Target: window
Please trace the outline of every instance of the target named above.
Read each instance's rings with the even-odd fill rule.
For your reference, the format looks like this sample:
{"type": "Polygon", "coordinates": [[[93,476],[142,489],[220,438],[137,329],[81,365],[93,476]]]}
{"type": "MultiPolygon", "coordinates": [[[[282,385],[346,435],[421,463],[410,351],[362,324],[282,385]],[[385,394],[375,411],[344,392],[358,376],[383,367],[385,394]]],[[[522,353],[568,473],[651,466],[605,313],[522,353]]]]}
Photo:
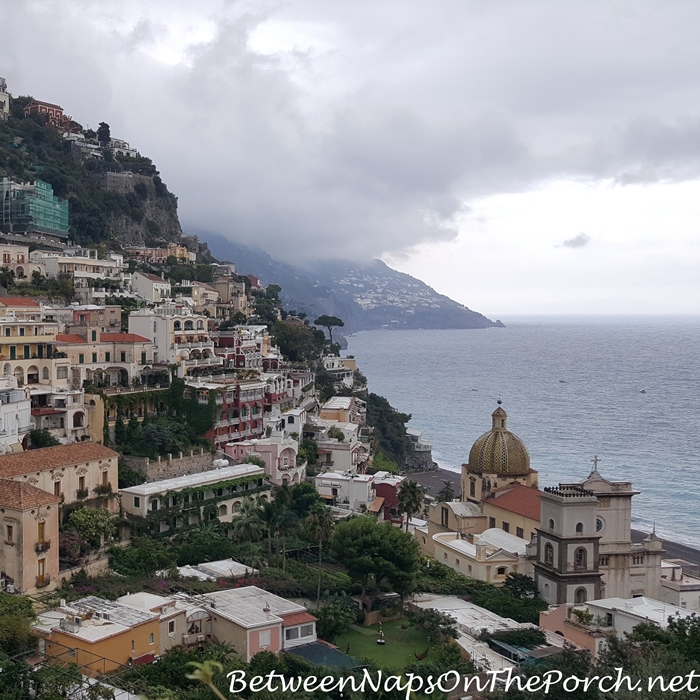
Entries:
{"type": "Polygon", "coordinates": [[[135,650],[135,643],[133,639],[131,642],[131,649],[133,653],[135,650]]]}
{"type": "Polygon", "coordinates": [[[12,525],[7,525],[6,528],[6,543],[9,544],[14,544],[13,533],[14,535],[14,529],[12,525]]]}
{"type": "Polygon", "coordinates": [[[644,555],[634,555],[633,558],[633,564],[638,565],[640,565],[644,564],[644,555]]]}
{"type": "Polygon", "coordinates": [[[554,520],[550,518],[548,524],[549,530],[553,530],[554,528],[554,520]]]}
{"type": "Polygon", "coordinates": [[[11,329],[8,327],[7,326],[5,330],[5,334],[8,338],[11,334],[11,329]]]}
{"type": "Polygon", "coordinates": [[[587,551],[581,547],[575,550],[575,568],[580,569],[587,569],[587,551]]]}
{"type": "Polygon", "coordinates": [[[455,565],[458,566],[460,565],[460,561],[457,557],[455,560],[455,565]]]}
{"type": "Polygon", "coordinates": [[[448,526],[449,516],[449,512],[447,507],[442,507],[441,510],[441,525],[444,526],[448,526]]]}
{"type": "Polygon", "coordinates": [[[585,588],[578,588],[575,593],[575,603],[580,604],[586,602],[587,598],[587,592],[585,588]]]}
{"type": "Polygon", "coordinates": [[[56,496],[60,496],[61,490],[61,482],[59,481],[55,481],[54,484],[54,495],[56,496]]]}
{"type": "Polygon", "coordinates": [[[287,420],[288,425],[289,424],[293,424],[295,423],[294,416],[289,416],[287,420]]]}
{"type": "Polygon", "coordinates": [[[298,638],[299,636],[299,628],[295,627],[294,628],[290,628],[285,631],[285,636],[286,640],[293,640],[298,638]]]}
{"type": "Polygon", "coordinates": [[[140,508],[140,497],[134,497],[133,501],[135,502],[133,504],[135,508],[140,508]]]}
{"type": "Polygon", "coordinates": [[[607,556],[600,556],[599,559],[599,566],[603,567],[607,567],[609,564],[609,557],[607,556]]]}
{"type": "Polygon", "coordinates": [[[85,357],[83,353],[79,354],[79,364],[84,364],[85,359],[83,358],[85,357]]]}
{"type": "Polygon", "coordinates": [[[168,634],[172,636],[175,632],[175,622],[176,621],[172,620],[168,622],[168,634]]]}
{"type": "Polygon", "coordinates": [[[270,630],[259,631],[259,646],[262,648],[270,646],[270,630]]]}
{"type": "Polygon", "coordinates": [[[470,477],[470,497],[475,498],[476,479],[472,477],[471,479],[470,477]]]}
{"type": "Polygon", "coordinates": [[[143,364],[145,365],[147,360],[147,356],[146,352],[142,352],[141,355],[141,364],[143,364]]]}
{"type": "Polygon", "coordinates": [[[158,499],[154,499],[151,503],[151,510],[154,511],[158,510],[158,499]]]}
{"type": "Polygon", "coordinates": [[[544,562],[546,565],[553,566],[554,552],[553,546],[549,543],[546,543],[544,550],[544,562]]]}
{"type": "Polygon", "coordinates": [[[19,330],[19,334],[20,336],[24,336],[25,334],[25,329],[24,327],[20,327],[19,330]]]}
{"type": "Polygon", "coordinates": [[[59,379],[67,379],[68,375],[68,367],[66,366],[58,366],[56,372],[56,378],[59,379]]]}
{"type": "Polygon", "coordinates": [[[489,528],[495,528],[496,526],[496,519],[492,517],[489,517],[489,528]]]}
{"type": "Polygon", "coordinates": [[[84,476],[80,476],[79,479],[79,490],[84,491],[85,489],[85,478],[84,476]]]}
{"type": "Polygon", "coordinates": [[[583,533],[583,523],[580,522],[576,524],[576,533],[583,533]]]}
{"type": "Polygon", "coordinates": [[[105,352],[105,362],[110,362],[111,360],[111,353],[109,352],[105,352]]]}
{"type": "Polygon", "coordinates": [[[97,338],[97,332],[96,330],[92,330],[91,333],[91,338],[92,342],[96,342],[97,338]]]}
{"type": "Polygon", "coordinates": [[[92,361],[93,363],[97,363],[98,359],[98,354],[96,353],[92,353],[92,361]]]}
{"type": "Polygon", "coordinates": [[[508,533],[510,531],[510,527],[509,523],[505,522],[502,522],[502,530],[508,533]]]}
{"type": "Polygon", "coordinates": [[[45,540],[45,522],[38,522],[37,527],[37,541],[39,544],[43,544],[45,540]]]}
{"type": "Polygon", "coordinates": [[[524,539],[524,532],[523,528],[517,527],[516,530],[516,536],[522,539],[523,537],[524,539]]]}
{"type": "Polygon", "coordinates": [[[44,367],[42,371],[42,379],[45,380],[49,380],[50,378],[50,373],[48,367],[44,367]]]}
{"type": "Polygon", "coordinates": [[[121,352],[120,355],[120,361],[122,362],[126,362],[126,352],[121,352]]]}
{"type": "Polygon", "coordinates": [[[155,641],[154,637],[154,633],[150,633],[149,638],[149,645],[153,645],[155,641]]]}
{"type": "Polygon", "coordinates": [[[308,625],[303,625],[300,629],[300,636],[303,637],[312,636],[314,632],[314,625],[312,624],[306,624],[308,625]]]}
{"type": "Polygon", "coordinates": [[[507,567],[498,567],[497,570],[497,575],[500,576],[504,576],[506,575],[507,567]]]}
{"type": "Polygon", "coordinates": [[[444,560],[447,561],[448,557],[448,555],[445,551],[444,556],[444,560]]]}

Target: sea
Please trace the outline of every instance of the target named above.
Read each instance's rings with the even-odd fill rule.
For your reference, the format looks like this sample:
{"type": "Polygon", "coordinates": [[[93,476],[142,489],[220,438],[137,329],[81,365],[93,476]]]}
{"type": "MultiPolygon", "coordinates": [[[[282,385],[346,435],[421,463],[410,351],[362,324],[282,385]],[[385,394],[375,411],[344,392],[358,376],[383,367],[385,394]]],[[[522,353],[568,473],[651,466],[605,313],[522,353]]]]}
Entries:
{"type": "Polygon", "coordinates": [[[538,470],[540,487],[582,480],[591,472],[597,457],[599,472],[608,480],[630,480],[639,493],[633,500],[632,527],[649,533],[654,527],[660,536],[694,546],[700,545],[700,317],[524,317],[504,318],[505,327],[476,330],[396,330],[360,332],[349,337],[346,355],[353,355],[368,380],[369,391],[385,396],[396,409],[413,416],[407,427],[419,430],[433,445],[433,457],[442,469],[459,471],[474,441],[491,427],[491,414],[500,400],[508,415],[508,429],[521,438],[529,451],[532,468],[538,470]]]}

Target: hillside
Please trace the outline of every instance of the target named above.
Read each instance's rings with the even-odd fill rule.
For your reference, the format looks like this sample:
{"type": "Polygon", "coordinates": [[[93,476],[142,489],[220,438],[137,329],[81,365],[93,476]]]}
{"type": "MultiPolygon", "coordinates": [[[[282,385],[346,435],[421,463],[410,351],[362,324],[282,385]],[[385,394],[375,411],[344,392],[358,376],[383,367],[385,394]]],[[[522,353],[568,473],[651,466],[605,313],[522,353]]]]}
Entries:
{"type": "Polygon", "coordinates": [[[87,245],[105,243],[117,246],[132,244],[149,244],[159,239],[177,241],[182,233],[177,215],[177,198],[168,191],[152,161],[147,158],[114,157],[106,151],[104,160],[90,159],[82,162],[74,147],[54,128],[46,128],[42,117],[34,114],[24,119],[23,108],[31,98],[20,97],[12,100],[12,119],[6,122],[0,121],[0,177],[6,176],[19,181],[42,180],[51,184],[55,195],[69,201],[70,221],[70,237],[76,244],[87,245]]]}
{"type": "Polygon", "coordinates": [[[282,287],[282,298],[286,308],[305,312],[312,318],[322,314],[339,316],[345,323],[344,332],[385,328],[409,329],[416,328],[482,328],[502,326],[501,321],[493,321],[437,292],[420,280],[392,269],[379,260],[374,260],[365,265],[341,262],[318,263],[311,273],[276,260],[262,250],[253,249],[220,236],[207,235],[210,251],[218,258],[235,262],[240,273],[254,273],[265,284],[275,283],[282,287]]]}

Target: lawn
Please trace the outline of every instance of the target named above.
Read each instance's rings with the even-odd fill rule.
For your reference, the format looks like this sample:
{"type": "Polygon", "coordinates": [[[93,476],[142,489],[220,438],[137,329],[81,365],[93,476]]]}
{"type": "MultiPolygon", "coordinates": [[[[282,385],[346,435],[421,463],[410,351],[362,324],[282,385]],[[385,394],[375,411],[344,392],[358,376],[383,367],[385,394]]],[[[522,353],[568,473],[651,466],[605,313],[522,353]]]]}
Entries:
{"type": "MultiPolygon", "coordinates": [[[[375,642],[379,636],[379,624],[368,627],[352,625],[350,630],[336,639],[335,643],[340,650],[348,654],[357,660],[367,660],[385,669],[393,671],[401,670],[406,666],[417,661],[416,656],[423,654],[428,646],[424,632],[409,626],[404,630],[401,625],[408,625],[407,619],[400,619],[382,624],[386,643],[380,646],[375,642]]],[[[426,660],[431,659],[429,654],[426,660]]]]}

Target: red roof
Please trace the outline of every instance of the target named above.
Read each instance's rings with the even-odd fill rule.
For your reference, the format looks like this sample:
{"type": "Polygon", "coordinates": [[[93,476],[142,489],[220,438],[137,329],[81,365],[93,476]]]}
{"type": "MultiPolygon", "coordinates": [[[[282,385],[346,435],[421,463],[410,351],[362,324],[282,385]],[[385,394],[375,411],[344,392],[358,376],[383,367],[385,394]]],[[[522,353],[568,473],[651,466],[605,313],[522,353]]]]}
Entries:
{"type": "Polygon", "coordinates": [[[0,304],[5,306],[9,306],[34,307],[39,308],[39,304],[33,299],[28,297],[0,297],[0,304]]]}
{"type": "Polygon", "coordinates": [[[0,478],[5,478],[38,472],[98,460],[109,459],[119,457],[118,453],[97,443],[87,442],[31,450],[14,454],[0,455],[0,478]]]}
{"type": "Polygon", "coordinates": [[[150,273],[139,272],[137,273],[151,281],[166,284],[167,282],[166,280],[160,277],[150,273]]]}
{"type": "Polygon", "coordinates": [[[131,343],[144,342],[151,342],[148,338],[132,333],[102,333],[99,339],[103,342],[127,342],[131,343]]]}
{"type": "Polygon", "coordinates": [[[16,481],[12,481],[4,479],[0,479],[0,507],[21,510],[26,510],[46,505],[58,503],[60,498],[48,492],[29,484],[16,481]]]}
{"type": "Polygon", "coordinates": [[[68,409],[58,409],[50,407],[42,407],[38,408],[31,408],[31,415],[36,416],[51,415],[65,413],[68,409]]]}
{"type": "Polygon", "coordinates": [[[514,483],[491,491],[488,496],[483,499],[483,502],[493,505],[502,509],[531,519],[540,522],[540,491],[534,488],[528,487],[518,483],[514,483]]]}
{"type": "Polygon", "coordinates": [[[283,626],[288,627],[306,623],[311,623],[317,621],[317,618],[305,611],[303,612],[293,613],[286,615],[284,614],[280,615],[283,620],[283,626]]]}
{"type": "Polygon", "coordinates": [[[85,343],[87,342],[85,338],[77,334],[56,334],[56,342],[63,343],[85,343]]]}

